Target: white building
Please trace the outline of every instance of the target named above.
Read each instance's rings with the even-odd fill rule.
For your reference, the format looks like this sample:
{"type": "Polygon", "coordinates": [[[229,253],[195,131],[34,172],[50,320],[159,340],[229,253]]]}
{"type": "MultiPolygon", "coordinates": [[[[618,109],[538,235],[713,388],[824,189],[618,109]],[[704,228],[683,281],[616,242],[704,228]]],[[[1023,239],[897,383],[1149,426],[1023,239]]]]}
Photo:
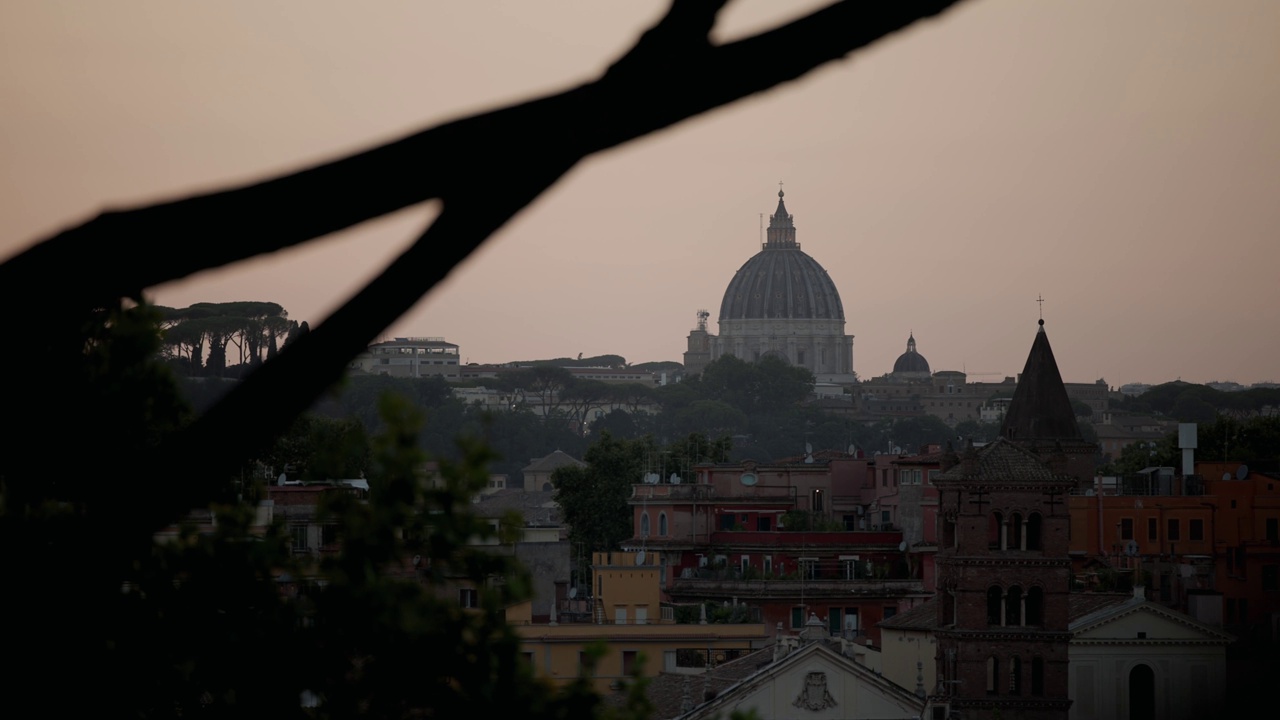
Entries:
{"type": "Polygon", "coordinates": [[[452,380],[460,379],[459,346],[445,341],[440,337],[404,337],[375,344],[359,355],[349,365],[350,369],[372,374],[414,378],[436,376],[452,380]]]}

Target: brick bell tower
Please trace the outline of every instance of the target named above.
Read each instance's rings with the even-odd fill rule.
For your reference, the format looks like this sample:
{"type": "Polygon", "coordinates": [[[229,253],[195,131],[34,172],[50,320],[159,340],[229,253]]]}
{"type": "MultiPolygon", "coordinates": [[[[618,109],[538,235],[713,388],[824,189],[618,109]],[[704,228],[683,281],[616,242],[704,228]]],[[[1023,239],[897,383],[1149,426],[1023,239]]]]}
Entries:
{"type": "MultiPolygon", "coordinates": [[[[960,457],[951,456],[950,467],[934,478],[939,494],[937,665],[938,688],[930,699],[935,718],[1026,720],[1068,719],[1068,609],[1070,562],[1068,553],[1069,513],[1064,499],[1078,481],[1070,472],[1070,459],[1060,446],[1031,449],[1007,435],[980,449],[968,447],[960,457]]],[[[1054,372],[1024,374],[1008,415],[1034,419],[1040,427],[1076,421],[1068,403],[1037,403],[1066,396],[1041,324],[1027,367],[1049,367],[1054,372]],[[1023,382],[1037,385],[1036,392],[1023,392],[1023,382]]]]}

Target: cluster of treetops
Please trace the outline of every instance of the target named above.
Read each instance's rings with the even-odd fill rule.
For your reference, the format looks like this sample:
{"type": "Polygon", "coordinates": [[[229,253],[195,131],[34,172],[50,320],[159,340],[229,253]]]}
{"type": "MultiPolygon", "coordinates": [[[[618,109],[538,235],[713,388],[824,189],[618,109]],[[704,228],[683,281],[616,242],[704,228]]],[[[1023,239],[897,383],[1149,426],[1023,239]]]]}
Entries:
{"type": "MultiPolygon", "coordinates": [[[[700,375],[662,386],[574,378],[568,367],[642,368],[617,355],[583,356],[512,363],[521,367],[494,377],[459,384],[434,377],[412,379],[354,374],[301,420],[289,437],[318,432],[322,437],[287,442],[298,447],[333,448],[323,434],[381,431],[378,401],[385,392],[400,395],[426,411],[419,439],[427,453],[450,458],[459,434],[484,440],[496,452],[493,471],[516,479],[531,460],[558,449],[580,458],[606,433],[616,440],[640,440],[662,446],[694,435],[726,441],[724,459],[768,462],[804,454],[805,448],[913,453],[925,445],[995,440],[1000,424],[966,420],[952,427],[932,416],[881,419],[871,423],[831,414],[809,403],[815,378],[809,371],[769,357],[753,363],[728,356],[711,363],[700,375]],[[485,385],[512,399],[508,411],[494,413],[455,397],[451,390],[460,385],[485,385]]],[[[264,302],[200,303],[182,309],[162,308],[165,356],[183,377],[208,377],[217,368],[230,377],[272,355],[308,327],[290,320],[281,305],[264,302]],[[235,348],[237,363],[227,366],[227,348],[235,348]]],[[[1219,411],[1280,407],[1280,389],[1258,389],[1230,393],[1177,381],[1152,388],[1143,395],[1114,401],[1113,409],[1157,414],[1204,425],[1201,457],[1214,457],[1214,439],[1238,435],[1234,453],[1248,462],[1276,464],[1274,445],[1267,446],[1269,418],[1238,421],[1219,416],[1219,411]]],[[[1127,474],[1151,465],[1150,447],[1142,446],[1117,457],[1098,455],[1101,472],[1127,474]]],[[[198,410],[207,406],[227,389],[227,383],[185,382],[186,392],[198,410]]],[[[1083,437],[1095,441],[1090,407],[1074,401],[1083,437]]],[[[355,457],[333,469],[354,477],[361,470],[355,457]]],[[[1165,437],[1157,451],[1162,464],[1176,442],[1165,437]]],[[[675,363],[647,363],[643,369],[670,371],[681,367],[675,363]]]]}

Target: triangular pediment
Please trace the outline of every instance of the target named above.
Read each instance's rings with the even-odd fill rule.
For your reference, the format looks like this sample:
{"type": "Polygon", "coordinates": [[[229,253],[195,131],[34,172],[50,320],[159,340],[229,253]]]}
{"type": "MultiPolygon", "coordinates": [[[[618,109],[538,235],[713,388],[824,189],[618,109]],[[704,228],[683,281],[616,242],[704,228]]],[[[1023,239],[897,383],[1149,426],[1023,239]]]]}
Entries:
{"type": "Polygon", "coordinates": [[[716,698],[682,716],[680,720],[699,720],[703,718],[724,717],[735,711],[754,711],[758,720],[839,720],[909,718],[920,717],[925,702],[875,673],[819,643],[804,646],[726,689],[716,698]]]}
{"type": "Polygon", "coordinates": [[[1183,614],[1150,602],[1132,602],[1112,607],[1079,619],[1071,628],[1073,643],[1161,643],[1226,644],[1233,640],[1232,636],[1195,620],[1183,614]]]}

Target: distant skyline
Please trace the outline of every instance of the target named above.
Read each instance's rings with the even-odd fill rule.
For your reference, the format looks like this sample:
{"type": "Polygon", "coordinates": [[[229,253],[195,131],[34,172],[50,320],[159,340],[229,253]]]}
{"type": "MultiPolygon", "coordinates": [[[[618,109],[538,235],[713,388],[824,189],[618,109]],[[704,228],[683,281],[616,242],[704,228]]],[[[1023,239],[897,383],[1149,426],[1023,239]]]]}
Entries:
{"type": "MultiPolygon", "coordinates": [[[[1035,332],[1041,294],[1048,335],[1067,382],[1280,381],[1280,117],[1280,3],[1165,1],[1046,3],[975,0],[793,83],[588,160],[530,206],[385,335],[444,336],[473,363],[615,353],[632,362],[680,360],[698,308],[711,311],[713,332],[722,294],[735,271],[758,250],[760,216],[773,212],[780,180],[803,248],[828,270],[841,295],[860,377],[887,373],[912,332],[933,370],[967,370],[975,381],[1020,373],[1035,332]]],[[[127,207],[268,177],[472,113],[563,89],[595,77],[665,11],[666,2],[495,2],[460,4],[227,1],[218,4],[12,0],[0,6],[0,256],[6,257],[107,207],[127,207]]],[[[201,301],[268,300],[282,304],[294,319],[318,323],[419,232],[439,208],[429,203],[294,250],[151,289],[154,301],[178,307],[201,301]]],[[[721,15],[722,38],[744,35],[827,3],[737,0],[721,15]]],[[[124,252],[182,252],[181,237],[170,246],[124,252]]]]}

